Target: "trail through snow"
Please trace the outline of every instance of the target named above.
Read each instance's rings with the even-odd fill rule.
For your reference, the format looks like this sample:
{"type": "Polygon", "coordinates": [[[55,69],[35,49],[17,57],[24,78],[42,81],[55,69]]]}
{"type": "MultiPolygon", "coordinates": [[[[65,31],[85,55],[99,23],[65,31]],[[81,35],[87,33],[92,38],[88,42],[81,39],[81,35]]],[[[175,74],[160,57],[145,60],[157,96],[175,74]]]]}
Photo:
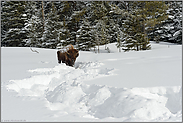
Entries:
{"type": "Polygon", "coordinates": [[[56,66],[53,68],[39,68],[27,71],[35,75],[31,77],[20,80],[10,80],[11,84],[7,85],[8,90],[13,90],[17,92],[18,96],[41,97],[45,97],[45,106],[53,111],[59,111],[52,116],[56,118],[70,114],[79,117],[91,118],[95,119],[112,118],[124,118],[120,120],[127,121],[131,121],[135,120],[142,121],[157,121],[161,120],[165,121],[170,119],[174,117],[174,113],[182,113],[178,111],[181,107],[181,102],[180,98],[181,94],[181,89],[177,86],[173,87],[139,88],[121,88],[111,87],[104,85],[90,85],[83,83],[83,81],[97,78],[110,75],[113,75],[114,68],[100,68],[104,63],[96,62],[76,62],[75,67],[70,67],[63,64],[56,66]]]}

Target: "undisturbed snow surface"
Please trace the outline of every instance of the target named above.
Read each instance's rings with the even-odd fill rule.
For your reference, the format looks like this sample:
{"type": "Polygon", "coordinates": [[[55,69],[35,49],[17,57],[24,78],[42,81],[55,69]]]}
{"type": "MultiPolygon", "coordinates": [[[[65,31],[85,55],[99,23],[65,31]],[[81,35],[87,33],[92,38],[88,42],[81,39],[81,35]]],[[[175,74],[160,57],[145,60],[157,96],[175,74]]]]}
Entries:
{"type": "Polygon", "coordinates": [[[152,44],[154,48],[152,51],[140,52],[118,53],[114,46],[115,44],[108,45],[112,53],[107,53],[101,48],[102,53],[98,54],[87,52],[80,52],[80,55],[76,62],[74,67],[67,66],[64,64],[57,64],[56,55],[56,50],[36,49],[41,51],[43,54],[35,54],[30,52],[28,48],[2,48],[2,75],[3,79],[2,86],[2,106],[2,110],[2,120],[5,121],[11,120],[40,121],[122,121],[182,121],[182,96],[181,73],[181,46],[171,45],[168,49],[167,44],[152,44]],[[19,116],[13,118],[13,113],[7,111],[8,105],[15,105],[13,101],[17,102],[17,97],[20,105],[16,106],[14,110],[19,110],[19,116]],[[22,73],[10,72],[12,68],[16,70],[16,66],[11,65],[11,63],[18,67],[22,66],[24,69],[19,71],[27,73],[22,73]],[[28,102],[39,102],[26,105],[23,104],[25,100],[28,102]],[[35,60],[33,55],[42,55],[42,58],[38,56],[38,61],[35,60]],[[29,112],[27,115],[23,114],[23,110],[22,107],[29,112]],[[16,55],[10,55],[11,51],[18,51],[16,55]],[[25,106],[30,106],[39,109],[39,111],[29,108],[25,106]],[[171,68],[174,65],[170,72],[167,71],[167,67],[171,68]],[[24,63],[22,57],[27,58],[24,63]],[[148,71],[144,70],[142,67],[148,68],[148,71]],[[132,67],[135,72],[129,71],[132,67]],[[18,65],[21,61],[25,64],[18,65]],[[164,81],[156,84],[156,81],[164,81]],[[172,76],[176,82],[171,80],[172,76]],[[143,72],[149,72],[149,75],[143,72]],[[46,57],[49,59],[42,60],[46,57]],[[37,105],[41,102],[40,107],[37,105]],[[11,99],[8,94],[11,94],[11,99]],[[158,69],[161,65],[163,67],[158,69]],[[165,77],[167,78],[161,78],[161,76],[165,77]],[[52,58],[50,62],[49,58],[52,58]],[[45,110],[47,113],[45,116],[45,110]]]}

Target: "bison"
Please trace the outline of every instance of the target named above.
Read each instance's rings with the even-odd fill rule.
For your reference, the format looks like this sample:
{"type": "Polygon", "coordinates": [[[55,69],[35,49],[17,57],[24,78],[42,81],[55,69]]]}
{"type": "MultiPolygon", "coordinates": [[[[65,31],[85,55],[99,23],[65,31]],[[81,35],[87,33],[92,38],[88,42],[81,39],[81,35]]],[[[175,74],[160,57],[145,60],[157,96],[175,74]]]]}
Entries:
{"type": "Polygon", "coordinates": [[[66,46],[65,49],[60,49],[62,50],[57,51],[58,63],[60,64],[62,60],[62,63],[64,63],[69,66],[72,66],[73,67],[75,63],[76,58],[80,55],[79,54],[78,50],[74,49],[73,45],[69,44],[71,45],[66,46]]]}

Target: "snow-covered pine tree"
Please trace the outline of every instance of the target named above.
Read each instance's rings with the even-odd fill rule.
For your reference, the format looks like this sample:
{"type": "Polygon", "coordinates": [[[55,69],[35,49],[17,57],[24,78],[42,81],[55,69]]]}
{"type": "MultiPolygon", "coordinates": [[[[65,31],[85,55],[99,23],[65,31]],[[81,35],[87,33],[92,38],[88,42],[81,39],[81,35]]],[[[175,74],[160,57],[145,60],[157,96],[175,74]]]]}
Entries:
{"type": "Polygon", "coordinates": [[[75,45],[76,43],[76,33],[79,29],[80,25],[82,21],[81,21],[85,14],[85,8],[83,3],[85,2],[81,1],[69,1],[69,7],[71,11],[72,9],[71,15],[68,17],[67,22],[67,26],[69,30],[70,34],[70,38],[67,39],[68,44],[72,44],[75,45]]]}
{"type": "Polygon", "coordinates": [[[92,1],[91,3],[91,7],[90,5],[92,13],[91,17],[93,21],[98,20],[99,20],[106,17],[110,10],[110,6],[108,1],[92,1]]]}
{"type": "MultiPolygon", "coordinates": [[[[126,32],[131,31],[133,32],[132,35],[128,36],[130,38],[126,38],[126,43],[128,43],[130,44],[125,46],[137,47],[135,49],[133,48],[131,49],[134,50],[147,50],[151,48],[150,46],[149,39],[148,35],[147,35],[149,30],[153,29],[155,26],[156,25],[162,23],[167,18],[166,13],[167,7],[165,3],[166,2],[152,1],[135,1],[131,2],[130,0],[129,5],[130,3],[129,7],[131,7],[129,10],[129,11],[132,15],[130,16],[133,18],[129,18],[129,20],[125,21],[128,23],[124,23],[126,26],[127,30],[124,31],[126,32]],[[133,46],[131,42],[137,42],[133,44],[135,45],[133,46]],[[135,23],[137,24],[132,24],[135,23]],[[129,27],[130,25],[130,29],[129,27]]],[[[131,48],[128,47],[124,49],[126,50],[130,50],[131,48]]],[[[126,33],[126,35],[129,35],[129,33],[126,33]]]]}
{"type": "Polygon", "coordinates": [[[117,40],[117,44],[116,45],[119,50],[120,53],[121,51],[122,46],[123,48],[123,43],[124,43],[126,38],[125,35],[119,27],[118,27],[117,40]]]}
{"type": "Polygon", "coordinates": [[[110,8],[108,4],[108,1],[93,1],[91,6],[93,10],[93,14],[92,17],[93,17],[95,21],[94,20],[95,34],[97,34],[99,39],[100,39],[98,43],[98,45],[104,45],[105,43],[105,49],[107,49],[107,45],[110,41],[111,36],[109,34],[109,28],[108,30],[109,26],[108,27],[107,23],[109,20],[108,16],[106,15],[108,14],[110,10],[108,9],[110,8]]]}
{"type": "Polygon", "coordinates": [[[106,22],[105,22],[106,19],[103,20],[103,19],[102,20],[99,20],[99,24],[101,26],[101,31],[100,32],[101,34],[98,35],[101,37],[101,39],[100,42],[102,45],[105,44],[105,51],[107,49],[107,44],[109,44],[110,43],[110,38],[112,37],[109,34],[108,26],[106,25],[106,22]],[[101,25],[100,24],[101,24],[101,25]]]}
{"type": "Polygon", "coordinates": [[[26,24],[25,22],[25,28],[28,32],[27,39],[24,39],[26,43],[25,46],[40,47],[41,47],[43,31],[43,27],[41,18],[39,16],[41,12],[41,8],[38,7],[38,5],[39,3],[35,1],[27,1],[26,9],[26,13],[28,17],[28,20],[26,24]]]}
{"type": "Polygon", "coordinates": [[[121,42],[122,38],[121,39],[122,36],[118,34],[117,37],[117,44],[116,45],[119,50],[119,52],[121,52],[121,48],[123,45],[122,44],[122,40],[121,42]]]}
{"type": "Polygon", "coordinates": [[[27,33],[24,27],[27,20],[27,15],[25,13],[25,9],[26,5],[25,1],[6,1],[4,2],[3,2],[1,18],[3,20],[1,20],[4,30],[4,34],[5,34],[3,39],[2,40],[1,45],[4,46],[24,46],[25,44],[24,39],[26,39],[27,35],[27,33]]]}
{"type": "Polygon", "coordinates": [[[94,41],[94,37],[92,27],[90,25],[89,20],[88,22],[85,18],[83,22],[83,23],[80,27],[80,28],[77,32],[77,49],[82,50],[89,51],[91,47],[95,47],[96,45],[94,41]]]}
{"type": "Polygon", "coordinates": [[[100,53],[99,47],[100,43],[99,37],[98,36],[98,32],[96,31],[95,35],[94,33],[95,37],[95,40],[98,47],[98,53],[100,53]]]}
{"type": "Polygon", "coordinates": [[[118,7],[112,4],[111,6],[111,10],[109,12],[109,22],[107,23],[109,31],[109,35],[111,36],[110,42],[112,43],[113,42],[117,42],[118,38],[118,28],[115,27],[119,27],[119,23],[121,16],[122,18],[121,14],[117,9],[118,7]]]}
{"type": "Polygon", "coordinates": [[[6,13],[6,10],[4,6],[5,6],[6,1],[1,1],[1,17],[3,17],[3,18],[1,18],[1,45],[4,45],[2,44],[2,39],[4,39],[5,38],[5,35],[8,30],[8,23],[6,23],[7,18],[6,18],[6,14],[5,14],[6,13]],[[4,15],[3,14],[4,14],[4,15]],[[4,17],[3,16],[4,16],[4,17]]]}
{"type": "Polygon", "coordinates": [[[114,5],[118,7],[122,10],[124,9],[125,11],[127,8],[128,2],[124,1],[111,1],[111,4],[114,5]]]}
{"type": "Polygon", "coordinates": [[[51,5],[52,5],[50,11],[47,16],[46,20],[45,21],[45,28],[43,36],[43,40],[44,42],[42,44],[43,47],[48,48],[56,48],[58,43],[59,43],[61,38],[60,39],[61,22],[57,20],[59,20],[59,16],[58,16],[56,8],[53,1],[52,0],[51,5]]]}
{"type": "Polygon", "coordinates": [[[57,45],[58,48],[60,48],[68,45],[69,43],[67,41],[70,37],[70,33],[66,24],[65,18],[64,18],[61,24],[60,35],[60,40],[58,44],[57,45]]]}
{"type": "Polygon", "coordinates": [[[109,19],[109,21],[107,25],[108,27],[108,32],[111,37],[110,39],[110,43],[117,42],[117,32],[118,34],[117,30],[119,30],[115,27],[120,26],[114,22],[114,19],[109,19]]]}
{"type": "Polygon", "coordinates": [[[122,31],[122,22],[123,22],[122,20],[126,19],[127,15],[128,17],[129,15],[130,14],[123,9],[119,9],[121,8],[119,7],[123,8],[121,4],[122,4],[120,0],[120,3],[116,2],[118,3],[120,7],[117,6],[118,5],[112,4],[111,7],[109,14],[110,18],[109,23],[109,34],[111,35],[112,39],[111,39],[112,41],[110,42],[117,42],[117,44],[116,45],[119,50],[120,53],[121,51],[121,47],[124,45],[122,45],[124,41],[125,37],[124,38],[124,33],[122,31]]]}
{"type": "Polygon", "coordinates": [[[168,19],[162,22],[164,23],[161,24],[156,26],[156,27],[150,34],[151,37],[154,38],[155,42],[157,40],[159,41],[175,43],[182,44],[182,1],[168,1],[165,3],[169,6],[167,11],[168,19]]]}
{"type": "Polygon", "coordinates": [[[128,16],[124,23],[123,28],[124,26],[124,30],[123,31],[125,36],[123,37],[126,37],[124,42],[123,43],[123,50],[126,51],[133,50],[138,51],[142,48],[141,44],[142,40],[138,40],[144,38],[144,35],[140,33],[142,30],[142,28],[140,24],[139,19],[135,18],[137,17],[132,15],[130,16],[128,16]]]}

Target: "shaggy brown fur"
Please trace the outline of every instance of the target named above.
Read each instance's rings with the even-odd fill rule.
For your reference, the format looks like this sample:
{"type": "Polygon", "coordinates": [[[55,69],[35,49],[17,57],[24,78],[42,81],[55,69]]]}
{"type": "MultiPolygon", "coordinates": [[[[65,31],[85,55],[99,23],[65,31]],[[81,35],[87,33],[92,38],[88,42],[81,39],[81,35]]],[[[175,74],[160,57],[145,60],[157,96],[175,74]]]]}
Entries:
{"type": "Polygon", "coordinates": [[[57,51],[58,63],[60,64],[62,60],[62,63],[64,63],[69,66],[72,66],[73,67],[75,63],[76,58],[80,55],[79,54],[78,50],[74,49],[73,45],[69,45],[65,47],[66,48],[59,51],[57,51]]]}

